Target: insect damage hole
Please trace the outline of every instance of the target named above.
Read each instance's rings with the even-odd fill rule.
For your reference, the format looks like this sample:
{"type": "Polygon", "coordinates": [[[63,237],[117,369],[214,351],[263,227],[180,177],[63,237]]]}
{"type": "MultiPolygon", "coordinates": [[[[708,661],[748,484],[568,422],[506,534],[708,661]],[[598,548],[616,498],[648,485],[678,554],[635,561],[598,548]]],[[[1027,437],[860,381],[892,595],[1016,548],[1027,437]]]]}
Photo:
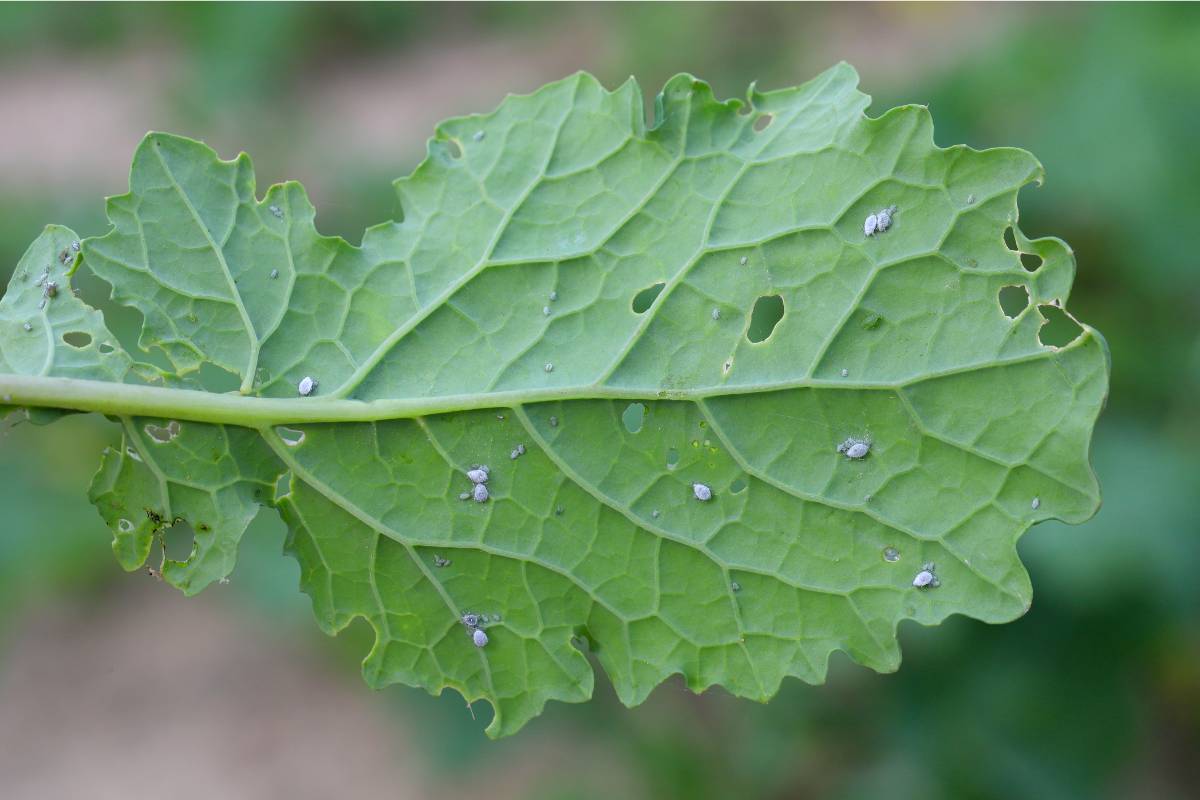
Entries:
{"type": "Polygon", "coordinates": [[[276,433],[285,444],[290,447],[295,447],[303,444],[306,435],[304,431],[281,426],[275,429],[276,433]]]}
{"type": "Polygon", "coordinates": [[[630,403],[626,408],[622,414],[622,421],[626,430],[631,434],[637,434],[642,428],[644,423],[645,413],[645,406],[641,403],[630,403]]]}
{"type": "Polygon", "coordinates": [[[1059,348],[1065,347],[1073,342],[1083,333],[1083,329],[1072,317],[1059,307],[1050,305],[1039,305],[1038,310],[1045,321],[1038,330],[1038,341],[1044,346],[1059,348]]]}
{"type": "Polygon", "coordinates": [[[752,309],[750,322],[746,335],[748,340],[753,343],[760,343],[769,338],[784,315],[785,308],[781,295],[766,295],[758,297],[752,309]]]}
{"type": "Polygon", "coordinates": [[[152,424],[147,424],[144,428],[146,434],[155,442],[161,444],[168,443],[178,436],[181,430],[181,426],[178,421],[172,420],[167,425],[163,426],[152,424]]]}
{"type": "Polygon", "coordinates": [[[768,128],[772,123],[775,115],[768,113],[763,113],[756,118],[753,124],[753,129],[756,133],[760,133],[768,128]]]}
{"type": "Polygon", "coordinates": [[[1008,249],[1015,252],[1019,252],[1019,248],[1016,242],[1014,228],[1011,226],[1007,226],[1005,230],[1003,236],[1004,243],[1008,249]]]}
{"type": "Polygon", "coordinates": [[[644,313],[648,310],[665,287],[665,283],[661,282],[653,285],[642,290],[635,295],[632,301],[631,306],[634,313],[640,314],[644,313]]]}
{"type": "Polygon", "coordinates": [[[1020,260],[1024,269],[1029,272],[1034,272],[1041,267],[1043,260],[1039,255],[1035,254],[1022,252],[1020,255],[1020,260]]]}
{"type": "Polygon", "coordinates": [[[1000,288],[998,295],[998,302],[1005,316],[1011,319],[1021,314],[1028,306],[1030,302],[1028,289],[1022,285],[1007,285],[1000,288]]]}
{"type": "Polygon", "coordinates": [[[78,331],[72,331],[63,334],[62,339],[67,345],[77,349],[82,349],[88,346],[92,341],[92,336],[86,332],[78,331]]]}

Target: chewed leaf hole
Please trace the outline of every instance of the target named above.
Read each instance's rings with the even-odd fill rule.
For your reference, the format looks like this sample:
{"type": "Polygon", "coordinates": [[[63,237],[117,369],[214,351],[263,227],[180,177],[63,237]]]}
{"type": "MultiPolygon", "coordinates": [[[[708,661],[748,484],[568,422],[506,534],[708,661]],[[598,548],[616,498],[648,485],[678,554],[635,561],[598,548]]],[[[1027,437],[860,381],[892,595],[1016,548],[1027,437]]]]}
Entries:
{"type": "Polygon", "coordinates": [[[98,345],[98,350],[103,354],[109,354],[115,351],[115,349],[113,345],[109,343],[102,343],[98,345]]]}
{"type": "Polygon", "coordinates": [[[1004,230],[1004,243],[1009,250],[1016,252],[1019,250],[1015,237],[1015,233],[1013,227],[1009,226],[1004,230]]]}
{"type": "Polygon", "coordinates": [[[278,426],[275,431],[287,446],[294,447],[301,445],[304,441],[306,436],[304,431],[299,430],[282,426],[278,426]]]}
{"type": "Polygon", "coordinates": [[[453,159],[460,159],[463,153],[462,147],[456,139],[451,138],[444,141],[447,154],[453,159]]]}
{"type": "Polygon", "coordinates": [[[1029,306],[1029,291],[1025,286],[1017,285],[1002,286],[998,294],[999,305],[1007,318],[1015,318],[1029,306]]]}
{"type": "Polygon", "coordinates": [[[1042,266],[1043,260],[1039,255],[1028,253],[1021,253],[1020,258],[1022,265],[1026,271],[1033,272],[1042,266]]]}
{"type": "Polygon", "coordinates": [[[784,304],[781,296],[777,295],[760,296],[756,301],[752,310],[750,324],[746,335],[748,340],[753,343],[759,343],[769,338],[784,314],[784,304]]]}
{"type": "Polygon", "coordinates": [[[761,132],[771,125],[771,124],[775,116],[769,113],[765,113],[757,117],[753,125],[754,132],[761,132]]]}
{"type": "Polygon", "coordinates": [[[188,520],[178,519],[163,528],[160,534],[164,543],[166,556],[169,560],[183,562],[188,560],[192,552],[195,538],[197,531],[207,533],[211,530],[210,526],[204,523],[198,523],[195,529],[188,520]]]}
{"type": "Polygon", "coordinates": [[[744,475],[736,478],[730,486],[730,492],[733,494],[739,494],[747,488],[748,483],[744,475]]]}
{"type": "Polygon", "coordinates": [[[63,334],[62,338],[65,343],[75,348],[81,349],[86,347],[92,342],[92,336],[86,332],[78,331],[73,331],[63,334]]]}
{"type": "Polygon", "coordinates": [[[642,429],[646,410],[644,404],[640,403],[630,403],[626,408],[622,415],[622,421],[626,430],[632,434],[636,434],[642,429]]]}
{"type": "Polygon", "coordinates": [[[1082,327],[1064,311],[1060,308],[1050,305],[1038,305],[1038,311],[1046,321],[1039,329],[1038,338],[1042,345],[1052,347],[1065,347],[1077,339],[1083,332],[1082,327]]]}
{"type": "Polygon", "coordinates": [[[151,439],[157,443],[164,444],[169,442],[178,436],[181,430],[180,422],[172,420],[167,425],[163,426],[152,424],[147,424],[144,429],[146,433],[151,439]]]}
{"type": "Polygon", "coordinates": [[[664,288],[666,284],[660,282],[642,290],[635,295],[632,302],[632,309],[636,314],[641,314],[647,311],[664,288]]]}

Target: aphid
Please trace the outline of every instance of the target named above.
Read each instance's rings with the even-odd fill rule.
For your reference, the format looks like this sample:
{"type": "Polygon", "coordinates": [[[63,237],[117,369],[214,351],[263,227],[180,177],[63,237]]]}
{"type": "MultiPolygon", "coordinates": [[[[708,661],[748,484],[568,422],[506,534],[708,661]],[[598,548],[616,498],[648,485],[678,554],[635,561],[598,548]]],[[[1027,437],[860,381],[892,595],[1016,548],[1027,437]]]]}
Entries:
{"type": "Polygon", "coordinates": [[[935,567],[933,562],[926,562],[914,578],[912,584],[915,588],[935,588],[941,584],[934,571],[935,567]]]}
{"type": "Polygon", "coordinates": [[[1040,506],[1040,498],[1034,497],[1031,503],[1031,508],[1036,511],[1040,506]]]}
{"type": "Polygon", "coordinates": [[[486,134],[483,130],[479,130],[472,137],[474,141],[478,142],[484,139],[486,134]]]}
{"type": "Polygon", "coordinates": [[[33,327],[31,323],[26,321],[23,325],[24,331],[28,332],[32,331],[33,327]]]}
{"type": "Polygon", "coordinates": [[[566,511],[563,505],[559,505],[555,509],[555,514],[560,516],[566,511]]]}
{"type": "Polygon", "coordinates": [[[557,300],[558,299],[558,295],[557,291],[551,291],[549,295],[549,300],[553,302],[557,300]]]}
{"type": "Polygon", "coordinates": [[[732,581],[730,587],[733,592],[740,592],[742,586],[736,581],[732,581]]]}
{"type": "Polygon", "coordinates": [[[542,311],[545,316],[549,316],[551,314],[551,310],[549,306],[544,306],[542,310],[542,311]]]}
{"type": "Polygon", "coordinates": [[[58,289],[57,283],[49,280],[44,287],[44,296],[48,298],[53,298],[57,295],[58,289]]]}
{"type": "Polygon", "coordinates": [[[434,566],[439,568],[443,568],[450,565],[452,562],[448,559],[446,559],[440,556],[435,554],[434,559],[434,566]]]}
{"type": "Polygon", "coordinates": [[[652,512],[652,518],[656,519],[660,517],[661,513],[659,509],[654,509],[652,512]]]}
{"type": "Polygon", "coordinates": [[[485,503],[489,498],[489,492],[485,483],[479,483],[474,486],[472,494],[474,500],[478,503],[485,503]]]}
{"type": "Polygon", "coordinates": [[[317,381],[310,376],[306,376],[301,379],[298,385],[298,393],[302,396],[308,396],[313,392],[317,385],[317,381]]]}
{"type": "Polygon", "coordinates": [[[485,647],[488,643],[489,639],[486,633],[482,629],[476,628],[472,633],[472,640],[475,646],[480,648],[485,647]]]}
{"type": "Polygon", "coordinates": [[[696,499],[702,501],[707,501],[711,499],[712,495],[712,491],[710,487],[705,484],[696,482],[692,485],[693,493],[696,499]]]}
{"type": "Polygon", "coordinates": [[[711,312],[711,318],[715,321],[720,319],[721,315],[719,308],[713,308],[711,312]]]}
{"type": "Polygon", "coordinates": [[[966,199],[966,203],[968,204],[972,204],[975,202],[976,198],[974,194],[969,194],[966,199]]]}
{"type": "Polygon", "coordinates": [[[270,205],[269,208],[270,213],[276,217],[282,219],[284,215],[282,210],[276,205],[270,205]]]}
{"type": "Polygon", "coordinates": [[[896,206],[893,205],[879,211],[877,215],[876,231],[879,233],[885,232],[890,227],[892,220],[892,215],[896,210],[896,206]]]}
{"type": "Polygon", "coordinates": [[[474,628],[478,627],[480,620],[478,615],[470,612],[466,612],[460,617],[461,621],[467,628],[474,628]]]}
{"type": "Polygon", "coordinates": [[[467,473],[468,478],[475,484],[485,483],[489,477],[489,468],[485,465],[469,470],[467,473]]]}
{"type": "Polygon", "coordinates": [[[73,257],[73,253],[71,248],[66,248],[60,252],[59,257],[60,262],[65,265],[69,263],[73,257]]]}
{"type": "Polygon", "coordinates": [[[548,422],[551,427],[558,427],[558,418],[555,416],[550,416],[548,422]]]}
{"type": "Polygon", "coordinates": [[[277,279],[279,275],[279,273],[278,269],[272,269],[269,276],[272,279],[277,279]]]}
{"type": "Polygon", "coordinates": [[[878,219],[876,214],[871,214],[866,217],[864,224],[864,235],[869,237],[874,235],[877,230],[878,219]]]}
{"type": "Polygon", "coordinates": [[[71,252],[79,252],[81,248],[81,243],[77,240],[73,240],[70,245],[71,252]]]}
{"type": "Polygon", "coordinates": [[[847,458],[854,459],[862,459],[869,453],[872,443],[865,439],[861,440],[850,437],[837,446],[837,452],[845,454],[847,458]]]}
{"type": "Polygon", "coordinates": [[[547,362],[544,366],[544,372],[548,373],[552,372],[554,368],[553,363],[547,362]]]}
{"type": "Polygon", "coordinates": [[[848,377],[849,372],[848,369],[843,368],[840,372],[841,377],[846,378],[844,377],[848,377]]]}
{"type": "Polygon", "coordinates": [[[471,492],[463,492],[459,494],[459,498],[461,501],[465,501],[471,498],[471,492]]]}
{"type": "Polygon", "coordinates": [[[742,256],[739,260],[739,265],[743,266],[747,265],[748,261],[748,257],[746,256],[742,256]]]}

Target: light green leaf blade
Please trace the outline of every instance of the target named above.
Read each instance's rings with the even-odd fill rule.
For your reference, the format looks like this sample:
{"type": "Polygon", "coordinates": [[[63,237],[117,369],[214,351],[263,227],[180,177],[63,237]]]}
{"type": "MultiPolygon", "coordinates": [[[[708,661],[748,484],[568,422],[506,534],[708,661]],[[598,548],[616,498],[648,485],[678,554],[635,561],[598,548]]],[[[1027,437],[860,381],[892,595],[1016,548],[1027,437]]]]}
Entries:
{"type": "MultiPolygon", "coordinates": [[[[146,317],[141,345],[163,350],[174,369],[160,376],[125,359],[108,371],[32,370],[38,352],[6,326],[0,387],[15,406],[104,411],[124,425],[124,447],[108,452],[92,489],[124,567],[141,567],[165,527],[186,522],[196,534],[190,559],[163,563],[163,578],[191,593],[232,571],[238,540],[261,503],[279,508],[320,626],[333,634],[361,616],[377,633],[363,670],[372,686],[402,682],[437,693],[448,687],[495,707],[491,735],[515,732],[550,700],[584,701],[593,689],[589,649],[629,705],[676,672],[696,691],[715,685],[765,701],[788,675],[820,683],[835,649],[878,671],[899,666],[895,627],[905,618],[932,625],[954,612],[999,623],[1026,611],[1032,593],[1014,544],[1038,520],[1086,520],[1100,501],[1087,456],[1091,431],[1107,392],[1108,358],[1102,338],[1085,325],[1071,342],[1049,347],[1038,339],[1045,319],[1064,314],[1075,258],[1059,239],[1028,240],[1016,229],[1018,189],[1041,178],[1041,166],[1025,151],[935,147],[927,109],[908,105],[871,120],[852,68],[841,64],[801,87],[721,103],[690,75],[672,79],[657,100],[654,126],[644,124],[640,91],[632,80],[611,93],[583,73],[503,103],[494,113],[444,122],[415,173],[396,183],[405,217],[367,230],[360,248],[316,232],[313,208],[297,183],[272,186],[260,202],[248,156],[226,163],[199,142],[152,133],[136,152],[129,194],[110,200],[111,233],[82,243],[82,260],[146,317]],[[204,393],[195,372],[207,361],[239,376],[240,393],[204,393]],[[487,497],[476,500],[468,470],[488,465],[487,497]],[[894,206],[889,227],[866,234],[866,218],[894,206]],[[466,613],[480,615],[486,646],[474,644],[466,613]],[[1005,287],[1026,300],[1020,309],[1000,305],[1005,287]]],[[[10,288],[8,319],[27,312],[32,298],[10,288]]]]}

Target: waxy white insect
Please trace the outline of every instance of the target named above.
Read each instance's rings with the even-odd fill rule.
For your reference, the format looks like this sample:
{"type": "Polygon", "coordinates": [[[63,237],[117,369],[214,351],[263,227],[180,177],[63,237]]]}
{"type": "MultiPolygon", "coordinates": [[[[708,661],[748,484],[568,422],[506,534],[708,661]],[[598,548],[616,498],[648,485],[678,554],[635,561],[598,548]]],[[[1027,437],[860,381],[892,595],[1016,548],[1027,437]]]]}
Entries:
{"type": "Polygon", "coordinates": [[[283,211],[276,205],[270,205],[269,208],[270,213],[276,217],[282,219],[283,217],[283,211]]]}
{"type": "Polygon", "coordinates": [[[876,214],[871,214],[866,217],[864,224],[864,236],[873,236],[877,229],[878,220],[876,214]]]}
{"type": "Polygon", "coordinates": [[[893,205],[881,210],[877,214],[876,232],[881,233],[885,231],[890,227],[892,220],[892,215],[896,210],[896,206],[893,205]]]}
{"type": "Polygon", "coordinates": [[[713,308],[711,312],[711,317],[714,321],[719,320],[721,316],[721,311],[717,308],[713,308]]]}
{"type": "Polygon", "coordinates": [[[478,142],[484,140],[486,133],[482,130],[478,130],[472,137],[474,141],[478,142]]]}
{"type": "Polygon", "coordinates": [[[544,306],[542,310],[542,311],[545,316],[549,316],[551,314],[551,310],[549,306],[544,306]]]}
{"type": "Polygon", "coordinates": [[[272,279],[277,279],[279,274],[279,273],[278,269],[272,269],[269,276],[272,279]]]}
{"type": "Polygon", "coordinates": [[[474,628],[478,626],[480,622],[479,615],[469,612],[462,614],[460,619],[463,624],[469,628],[474,628]]]}
{"type": "Polygon", "coordinates": [[[548,373],[553,371],[554,367],[552,363],[547,362],[544,366],[544,371],[548,373]]]}
{"type": "Polygon", "coordinates": [[[872,444],[869,439],[857,439],[850,437],[837,446],[837,452],[845,454],[847,458],[854,459],[863,459],[870,451],[872,444]]]}
{"type": "Polygon", "coordinates": [[[1032,510],[1038,510],[1040,506],[1040,498],[1034,497],[1031,503],[1032,510]]]}
{"type": "Polygon", "coordinates": [[[488,479],[489,475],[489,468],[485,465],[480,465],[482,466],[469,470],[467,473],[468,478],[475,484],[485,483],[488,479]]]}
{"type": "Polygon", "coordinates": [[[549,295],[549,300],[552,301],[556,301],[558,297],[558,295],[557,291],[551,291],[549,295]]]}
{"type": "Polygon", "coordinates": [[[692,487],[695,498],[701,501],[707,501],[711,499],[712,495],[712,490],[708,485],[701,483],[694,483],[692,487]]]}
{"type": "Polygon", "coordinates": [[[748,257],[746,256],[742,256],[739,260],[739,265],[743,266],[747,265],[748,261],[748,257]]]}
{"type": "Polygon", "coordinates": [[[481,629],[476,628],[472,634],[472,640],[476,647],[482,648],[488,644],[489,639],[486,633],[481,629]]]}
{"type": "Polygon", "coordinates": [[[940,582],[935,573],[935,566],[933,562],[926,562],[913,579],[912,585],[917,588],[935,588],[939,586],[940,582]]]}
{"type": "Polygon", "coordinates": [[[439,568],[443,568],[450,565],[452,562],[448,559],[447,559],[435,554],[434,559],[434,566],[439,568]]]}
{"type": "Polygon", "coordinates": [[[474,500],[478,503],[486,502],[489,498],[489,492],[485,483],[479,483],[474,486],[472,494],[474,500]]]}
{"type": "Polygon", "coordinates": [[[23,329],[27,332],[28,332],[32,331],[33,327],[31,323],[27,322],[26,321],[23,325],[23,329]]]}
{"type": "Polygon", "coordinates": [[[848,369],[843,368],[840,372],[841,377],[844,377],[842,378],[848,377],[849,373],[848,369]]]}
{"type": "Polygon", "coordinates": [[[313,392],[317,385],[317,381],[310,376],[305,376],[298,384],[298,393],[302,396],[308,396],[313,392]]]}

